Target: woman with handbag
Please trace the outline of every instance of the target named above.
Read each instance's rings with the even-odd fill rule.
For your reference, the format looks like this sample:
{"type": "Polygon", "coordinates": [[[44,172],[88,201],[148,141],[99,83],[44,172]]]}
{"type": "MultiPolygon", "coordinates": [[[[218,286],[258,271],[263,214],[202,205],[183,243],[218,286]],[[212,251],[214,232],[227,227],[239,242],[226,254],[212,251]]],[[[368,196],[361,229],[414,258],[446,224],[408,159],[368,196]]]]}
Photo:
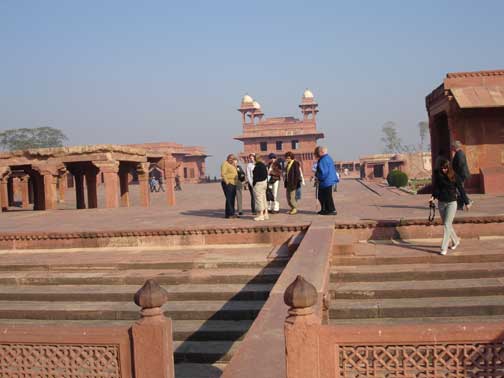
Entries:
{"type": "Polygon", "coordinates": [[[440,160],[439,170],[435,170],[434,175],[434,180],[433,193],[430,202],[432,202],[437,198],[439,212],[444,225],[444,232],[440,255],[447,255],[448,246],[451,250],[455,250],[460,245],[460,239],[455,232],[452,225],[457,209],[457,191],[460,185],[460,183],[450,163],[447,159],[440,160]],[[451,240],[451,245],[449,245],[451,240]]]}

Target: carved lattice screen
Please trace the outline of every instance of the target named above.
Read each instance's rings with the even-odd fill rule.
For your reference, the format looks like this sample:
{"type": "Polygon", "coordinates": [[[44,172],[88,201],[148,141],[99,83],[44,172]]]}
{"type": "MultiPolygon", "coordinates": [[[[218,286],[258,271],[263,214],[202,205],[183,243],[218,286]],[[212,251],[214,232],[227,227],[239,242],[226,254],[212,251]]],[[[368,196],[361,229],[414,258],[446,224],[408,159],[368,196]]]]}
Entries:
{"type": "Polygon", "coordinates": [[[455,378],[482,377],[504,377],[504,343],[478,343],[472,344],[452,343],[450,344],[424,345],[368,345],[364,346],[346,345],[338,345],[339,353],[339,365],[340,377],[345,378],[455,378]]]}
{"type": "Polygon", "coordinates": [[[98,345],[32,344],[0,344],[0,377],[5,378],[97,378],[121,378],[119,349],[119,345],[98,345]]]}

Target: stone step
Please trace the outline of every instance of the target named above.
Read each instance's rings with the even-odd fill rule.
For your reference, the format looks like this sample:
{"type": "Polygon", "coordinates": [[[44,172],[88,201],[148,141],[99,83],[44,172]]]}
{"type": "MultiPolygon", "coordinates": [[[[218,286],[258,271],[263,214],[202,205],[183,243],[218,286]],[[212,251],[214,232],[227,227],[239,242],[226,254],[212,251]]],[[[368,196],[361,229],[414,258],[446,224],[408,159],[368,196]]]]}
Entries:
{"type": "Polygon", "coordinates": [[[181,362],[175,364],[175,378],[220,378],[227,364],[225,363],[214,363],[210,364],[196,363],[191,363],[181,362]]]}
{"type": "MultiPolygon", "coordinates": [[[[69,320],[135,320],[139,318],[139,308],[133,302],[51,302],[29,301],[0,301],[0,318],[9,319],[69,320]]],[[[256,317],[265,301],[178,301],[168,303],[162,307],[166,315],[174,320],[252,320],[256,317]]]]}
{"type": "Polygon", "coordinates": [[[98,272],[89,271],[79,272],[32,271],[26,272],[0,272],[0,285],[135,285],[142,286],[147,279],[155,279],[160,285],[170,285],[190,283],[234,284],[239,283],[274,283],[283,269],[281,266],[271,268],[195,269],[190,270],[180,269],[150,270],[133,270],[98,272]]]}
{"type": "Polygon", "coordinates": [[[408,264],[374,265],[340,266],[331,268],[331,282],[361,282],[394,281],[412,281],[481,278],[500,277],[504,276],[504,263],[494,262],[496,263],[468,263],[446,264],[408,264]]]}
{"type": "Polygon", "coordinates": [[[443,323],[450,324],[456,324],[458,325],[465,322],[474,323],[490,323],[495,322],[495,323],[504,321],[504,315],[485,315],[483,316],[465,316],[451,317],[453,316],[445,317],[425,317],[403,318],[372,318],[350,319],[329,319],[329,325],[409,325],[424,324],[426,325],[443,323]]]}
{"type": "MultiPolygon", "coordinates": [[[[96,302],[100,301],[115,302],[124,302],[131,301],[139,286],[133,285],[40,285],[38,286],[0,286],[0,301],[64,301],[83,302],[87,301],[96,302]]],[[[168,301],[201,300],[266,300],[273,284],[254,284],[243,283],[239,284],[195,284],[163,285],[164,289],[168,292],[168,301]]]]}
{"type": "Polygon", "coordinates": [[[337,300],[333,300],[330,305],[330,318],[335,319],[389,318],[401,318],[448,317],[477,316],[483,316],[504,315],[504,296],[492,296],[476,297],[472,297],[420,298],[390,299],[364,299],[351,300],[345,299],[337,300]]]}
{"type": "Polygon", "coordinates": [[[175,363],[185,362],[196,363],[216,363],[227,362],[231,359],[234,352],[239,346],[240,342],[220,341],[174,341],[174,347],[175,351],[174,356],[175,363]]]}
{"type": "MultiPolygon", "coordinates": [[[[173,330],[173,340],[177,341],[216,340],[227,340],[232,341],[237,340],[241,340],[252,324],[254,320],[172,320],[173,330]]],[[[130,326],[134,322],[130,320],[105,321],[101,320],[48,320],[26,319],[0,319],[0,327],[4,325],[41,326],[46,325],[90,327],[115,326],[130,326]]]]}
{"type": "Polygon", "coordinates": [[[480,296],[499,295],[504,295],[504,276],[503,277],[489,278],[445,280],[421,281],[398,281],[376,282],[331,282],[329,287],[332,299],[362,299],[410,298],[433,297],[480,296]]]}
{"type": "Polygon", "coordinates": [[[454,253],[450,253],[446,256],[442,256],[438,253],[439,247],[437,247],[434,252],[425,253],[417,255],[408,254],[410,255],[374,256],[340,256],[331,258],[331,264],[335,266],[376,265],[414,264],[440,264],[469,263],[500,262],[504,260],[504,250],[498,251],[488,251],[491,253],[474,253],[470,254],[454,253]]]}

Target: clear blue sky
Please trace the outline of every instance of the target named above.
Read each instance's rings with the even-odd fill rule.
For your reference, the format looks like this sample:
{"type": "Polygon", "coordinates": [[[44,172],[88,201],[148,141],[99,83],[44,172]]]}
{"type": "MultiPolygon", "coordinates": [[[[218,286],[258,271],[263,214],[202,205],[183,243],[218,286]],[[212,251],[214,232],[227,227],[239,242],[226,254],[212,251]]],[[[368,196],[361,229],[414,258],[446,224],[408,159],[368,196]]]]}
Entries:
{"type": "Polygon", "coordinates": [[[241,133],[241,116],[236,110],[243,94],[248,93],[261,103],[266,116],[300,115],[298,105],[304,88],[312,89],[320,106],[318,127],[327,135],[324,142],[335,159],[356,159],[359,155],[382,152],[381,125],[394,120],[405,143],[418,143],[417,123],[427,118],[424,103],[425,95],[440,84],[446,72],[504,68],[504,1],[325,1],[101,1],[1,0],[0,8],[0,129],[46,126],[60,128],[68,135],[70,145],[105,143],[132,143],[172,141],[190,145],[203,145],[213,157],[208,160],[209,174],[216,174],[218,165],[227,153],[241,151],[241,144],[231,138],[241,133]]]}

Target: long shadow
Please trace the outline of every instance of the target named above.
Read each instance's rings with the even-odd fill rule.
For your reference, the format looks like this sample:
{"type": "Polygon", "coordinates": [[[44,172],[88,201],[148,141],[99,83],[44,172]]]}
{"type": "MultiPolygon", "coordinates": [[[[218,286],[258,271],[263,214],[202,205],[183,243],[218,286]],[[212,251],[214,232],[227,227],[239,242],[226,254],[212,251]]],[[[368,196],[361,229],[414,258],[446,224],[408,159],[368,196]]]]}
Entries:
{"type": "Polygon", "coordinates": [[[241,290],[228,299],[225,304],[203,323],[198,329],[185,339],[178,349],[182,352],[191,348],[188,342],[195,341],[226,341],[231,343],[223,349],[215,350],[210,354],[193,355],[185,359],[181,356],[175,355],[175,370],[177,370],[177,364],[181,362],[207,364],[200,367],[203,369],[208,369],[206,377],[212,378],[219,377],[223,373],[218,369],[210,365],[224,360],[227,363],[226,357],[233,345],[232,343],[242,340],[261,310],[269,296],[270,290],[264,291],[259,291],[255,285],[260,284],[271,284],[271,289],[280,276],[281,272],[277,275],[273,275],[267,269],[274,268],[285,267],[294,251],[288,244],[294,236],[293,236],[277,247],[285,252],[276,257],[263,266],[260,271],[243,286],[241,290]],[[215,330],[215,321],[250,321],[249,327],[239,328],[232,330],[215,330]],[[233,311],[233,305],[246,302],[248,301],[262,301],[260,308],[233,311]]]}
{"type": "Polygon", "coordinates": [[[399,205],[378,205],[380,206],[373,205],[369,205],[374,207],[391,208],[397,208],[412,209],[429,210],[429,207],[427,206],[417,206],[399,205]]]}
{"type": "Polygon", "coordinates": [[[404,240],[400,240],[399,239],[398,244],[394,243],[387,245],[391,247],[403,248],[425,252],[432,254],[439,254],[439,245],[432,246],[428,245],[418,244],[411,243],[404,240]]]}

